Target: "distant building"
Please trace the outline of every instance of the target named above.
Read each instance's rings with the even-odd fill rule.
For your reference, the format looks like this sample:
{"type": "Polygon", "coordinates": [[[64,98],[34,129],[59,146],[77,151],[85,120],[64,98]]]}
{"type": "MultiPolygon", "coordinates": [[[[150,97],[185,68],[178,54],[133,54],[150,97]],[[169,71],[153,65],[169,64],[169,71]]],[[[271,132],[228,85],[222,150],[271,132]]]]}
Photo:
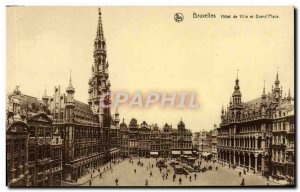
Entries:
{"type": "Polygon", "coordinates": [[[123,119],[122,123],[120,125],[120,147],[121,151],[120,152],[122,157],[129,157],[130,152],[129,149],[129,131],[127,126],[123,119]]]}
{"type": "Polygon", "coordinates": [[[161,149],[161,131],[158,127],[157,125],[154,125],[151,130],[150,143],[150,156],[157,157],[160,155],[161,149]]]}
{"type": "Polygon", "coordinates": [[[172,144],[171,153],[172,155],[176,155],[179,153],[183,154],[184,155],[192,155],[192,133],[188,128],[187,130],[184,123],[181,119],[177,126],[177,129],[172,129],[172,144]]]}
{"type": "Polygon", "coordinates": [[[151,149],[151,139],[150,141],[151,131],[149,125],[144,121],[143,121],[140,126],[139,130],[138,131],[138,151],[139,151],[138,153],[140,157],[149,157],[149,156],[151,149]]]}
{"type": "Polygon", "coordinates": [[[218,159],[217,146],[217,136],[218,134],[217,127],[218,126],[214,125],[214,129],[212,130],[211,131],[211,137],[212,139],[211,144],[211,148],[212,158],[213,160],[217,160],[218,159]]]}
{"type": "Polygon", "coordinates": [[[139,124],[138,126],[137,121],[134,117],[130,122],[128,128],[128,143],[129,155],[132,156],[138,156],[139,154],[139,148],[138,143],[139,145],[138,138],[139,140],[138,134],[139,136],[138,128],[139,130],[139,124]]]}
{"type": "Polygon", "coordinates": [[[173,133],[172,126],[166,123],[163,127],[161,133],[161,156],[163,157],[167,157],[171,155],[171,152],[173,144],[173,140],[172,135],[173,133]]]}
{"type": "Polygon", "coordinates": [[[186,155],[192,155],[192,133],[189,129],[185,129],[185,125],[182,120],[179,123],[177,129],[172,128],[172,126],[166,123],[161,130],[156,124],[152,125],[148,125],[144,120],[139,126],[137,121],[134,117],[130,122],[128,128],[124,121],[124,119],[120,126],[121,142],[121,154],[125,156],[155,157],[164,157],[186,155]]]}
{"type": "Polygon", "coordinates": [[[212,151],[212,136],[211,131],[202,130],[204,131],[196,132],[195,131],[194,138],[194,146],[197,147],[198,151],[199,151],[200,157],[209,156],[211,155],[212,151]]]}

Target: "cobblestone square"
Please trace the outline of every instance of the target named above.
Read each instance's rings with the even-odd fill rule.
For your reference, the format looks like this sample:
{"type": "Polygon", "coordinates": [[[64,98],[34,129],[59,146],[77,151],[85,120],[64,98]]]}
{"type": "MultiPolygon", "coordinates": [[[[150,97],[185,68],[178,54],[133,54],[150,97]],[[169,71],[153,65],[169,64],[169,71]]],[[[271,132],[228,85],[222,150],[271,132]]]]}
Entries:
{"type": "MultiPolygon", "coordinates": [[[[133,164],[129,163],[129,159],[125,159],[124,161],[112,168],[112,170],[107,171],[102,174],[101,178],[98,176],[93,179],[91,183],[87,181],[83,186],[89,186],[90,184],[93,186],[116,186],[116,178],[118,181],[118,186],[146,186],[146,180],[148,180],[148,186],[240,186],[243,178],[244,178],[246,186],[268,186],[266,185],[272,186],[279,185],[279,184],[271,181],[267,181],[267,179],[257,174],[250,174],[239,176],[239,169],[234,170],[229,168],[228,166],[223,166],[218,163],[214,163],[202,161],[201,168],[206,167],[206,168],[211,165],[213,168],[212,170],[208,170],[203,173],[191,173],[187,176],[181,175],[183,176],[177,175],[175,180],[173,183],[173,176],[174,172],[173,168],[169,165],[170,161],[169,159],[166,164],[168,165],[167,169],[169,170],[167,179],[163,179],[162,175],[167,172],[164,168],[160,174],[159,167],[156,167],[156,158],[133,158],[133,164]],[[139,159],[144,165],[143,167],[137,165],[139,159]],[[180,185],[179,183],[179,178],[183,179],[180,185]],[[150,172],[152,172],[152,177],[150,176],[150,172]],[[195,180],[195,174],[197,175],[195,180]],[[191,175],[191,181],[189,180],[191,175]],[[218,170],[215,168],[218,167],[218,170]],[[136,173],[133,171],[136,170],[136,173]]],[[[90,178],[90,175],[86,176],[90,178]]]]}

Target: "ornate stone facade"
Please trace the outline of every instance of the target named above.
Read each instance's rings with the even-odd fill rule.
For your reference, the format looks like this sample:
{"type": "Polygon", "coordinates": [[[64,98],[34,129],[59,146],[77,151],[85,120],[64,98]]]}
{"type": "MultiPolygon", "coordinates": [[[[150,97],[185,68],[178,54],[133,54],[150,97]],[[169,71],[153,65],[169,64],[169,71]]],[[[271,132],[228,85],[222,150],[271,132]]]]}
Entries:
{"type": "Polygon", "coordinates": [[[29,136],[28,129],[29,127],[24,118],[22,118],[21,99],[22,95],[20,91],[19,91],[17,87],[13,94],[8,97],[8,102],[7,104],[8,108],[6,114],[7,114],[6,125],[6,149],[7,183],[8,186],[28,186],[29,184],[28,160],[28,142],[29,136]]]}
{"type": "MultiPolygon", "coordinates": [[[[100,104],[101,97],[110,92],[110,86],[108,71],[108,63],[106,57],[106,44],[103,32],[101,12],[99,8],[99,17],[96,37],[94,43],[94,63],[92,66],[92,75],[88,82],[89,86],[88,92],[89,96],[88,105],[75,99],[75,89],[73,86],[71,76],[65,93],[61,92],[60,86],[55,87],[53,96],[47,96],[46,90],[40,101],[34,97],[23,95],[17,88],[14,92],[8,96],[9,106],[7,114],[8,162],[8,170],[11,170],[9,182],[9,185],[21,185],[46,186],[61,185],[62,181],[70,183],[75,182],[81,177],[91,173],[94,169],[98,169],[101,165],[115,160],[119,157],[120,151],[120,144],[119,115],[116,109],[116,114],[111,116],[110,107],[102,107],[100,104]],[[23,139],[18,139],[19,145],[11,136],[11,130],[17,125],[23,129],[18,128],[19,134],[23,139]],[[12,149],[17,146],[19,150],[22,143],[21,157],[12,158],[18,154],[12,149]],[[22,169],[18,170],[14,166],[21,166],[22,163],[22,169]],[[14,162],[14,158],[18,160],[18,163],[14,162]]],[[[104,103],[109,105],[110,101],[110,96],[105,96],[104,103]]]]}
{"type": "MultiPolygon", "coordinates": [[[[237,77],[235,84],[234,91],[230,100],[229,104],[226,109],[222,108],[221,115],[221,121],[220,128],[218,128],[218,160],[221,162],[242,167],[250,171],[257,172],[268,175],[272,173],[271,159],[275,157],[271,155],[273,150],[272,137],[274,141],[274,124],[277,120],[274,116],[281,107],[286,101],[287,99],[282,96],[282,89],[279,85],[280,83],[278,74],[277,72],[274,89],[273,85],[270,93],[267,94],[264,87],[261,97],[248,102],[243,102],[239,84],[239,80],[237,77]]],[[[286,118],[289,124],[293,124],[293,113],[289,113],[292,118],[286,118]]],[[[293,100],[290,96],[289,101],[293,100]]]]}
{"type": "Polygon", "coordinates": [[[149,125],[144,121],[139,125],[134,117],[130,122],[128,128],[124,121],[124,119],[120,126],[121,141],[121,154],[128,157],[129,156],[152,157],[168,157],[173,154],[182,155],[180,154],[192,155],[192,132],[184,127],[185,125],[182,120],[179,123],[177,129],[172,128],[172,125],[165,124],[161,130],[156,124],[152,125],[149,125]]]}

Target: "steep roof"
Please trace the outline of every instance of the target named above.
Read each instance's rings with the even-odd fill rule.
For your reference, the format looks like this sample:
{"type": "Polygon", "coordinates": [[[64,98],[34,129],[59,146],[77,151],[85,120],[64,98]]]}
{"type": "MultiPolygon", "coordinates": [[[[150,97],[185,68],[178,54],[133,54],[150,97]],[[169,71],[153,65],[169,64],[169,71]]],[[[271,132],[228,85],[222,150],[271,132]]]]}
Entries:
{"type": "Polygon", "coordinates": [[[75,117],[75,121],[81,123],[98,123],[98,119],[97,118],[94,114],[92,110],[90,105],[84,103],[77,100],[74,100],[75,104],[75,111],[74,109],[75,117]]]}

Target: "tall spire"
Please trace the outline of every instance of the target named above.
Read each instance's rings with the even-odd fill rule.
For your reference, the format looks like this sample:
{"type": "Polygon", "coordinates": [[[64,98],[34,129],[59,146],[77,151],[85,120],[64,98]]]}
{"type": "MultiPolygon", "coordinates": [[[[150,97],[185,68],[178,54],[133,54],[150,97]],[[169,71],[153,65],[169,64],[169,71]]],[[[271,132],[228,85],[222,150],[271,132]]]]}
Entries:
{"type": "MultiPolygon", "coordinates": [[[[108,65],[106,65],[107,59],[106,48],[106,44],[103,31],[102,16],[101,10],[99,7],[98,12],[98,21],[97,32],[96,37],[94,41],[94,53],[93,51],[94,63],[92,69],[92,76],[89,81],[89,88],[88,92],[89,94],[89,98],[88,103],[93,109],[94,115],[98,116],[99,123],[101,127],[110,127],[111,123],[112,123],[111,118],[112,116],[110,110],[111,110],[110,106],[107,108],[102,107],[100,103],[99,98],[105,94],[110,92],[110,87],[108,81],[109,77],[108,72],[108,65]]],[[[108,94],[106,101],[110,101],[110,97],[108,94]]]]}
{"type": "Polygon", "coordinates": [[[235,87],[235,90],[239,90],[240,89],[239,84],[238,74],[239,70],[237,70],[237,75],[235,83],[236,82],[234,89],[235,87]]]}
{"type": "Polygon", "coordinates": [[[69,87],[72,87],[72,74],[70,73],[72,73],[70,69],[70,71],[69,83],[69,87]]]}
{"type": "Polygon", "coordinates": [[[73,86],[72,83],[71,70],[70,71],[69,84],[66,90],[68,92],[73,92],[74,94],[75,90],[73,86]]]}
{"type": "Polygon", "coordinates": [[[240,89],[238,75],[239,70],[237,68],[237,76],[235,82],[234,91],[232,95],[232,97],[230,101],[230,105],[233,104],[235,108],[236,107],[240,107],[238,106],[241,102],[241,97],[242,95],[240,89]]]}
{"type": "Polygon", "coordinates": [[[290,91],[290,89],[289,87],[288,94],[288,96],[287,99],[289,103],[292,99],[290,91]]]}
{"type": "Polygon", "coordinates": [[[265,80],[264,83],[263,92],[262,96],[265,96],[266,95],[265,90],[265,80]]]}
{"type": "Polygon", "coordinates": [[[278,67],[277,70],[275,83],[275,88],[279,88],[279,82],[280,84],[279,78],[278,67]]]}
{"type": "Polygon", "coordinates": [[[42,100],[45,102],[47,102],[49,98],[48,98],[46,89],[45,89],[43,97],[42,95],[42,100]]]}
{"type": "Polygon", "coordinates": [[[102,23],[102,19],[101,8],[98,8],[98,17],[99,15],[98,21],[97,34],[96,39],[102,40],[104,39],[103,28],[102,23]]]}

